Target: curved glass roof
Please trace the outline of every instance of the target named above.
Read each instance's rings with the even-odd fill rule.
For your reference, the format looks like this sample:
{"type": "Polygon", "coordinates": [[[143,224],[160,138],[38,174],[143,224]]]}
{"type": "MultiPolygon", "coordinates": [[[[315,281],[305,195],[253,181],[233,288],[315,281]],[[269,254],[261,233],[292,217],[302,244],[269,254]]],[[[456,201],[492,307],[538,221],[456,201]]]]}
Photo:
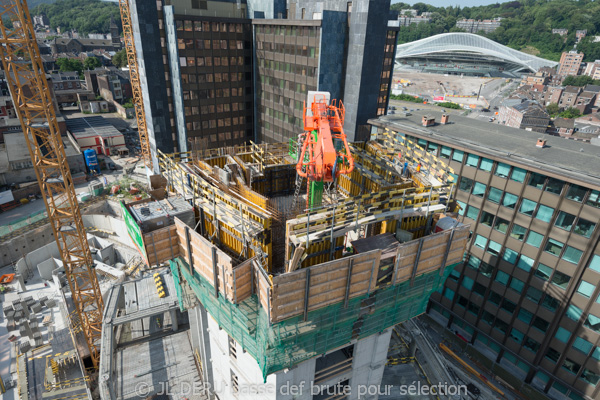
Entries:
{"type": "MultiPolygon", "coordinates": [[[[397,46],[395,59],[400,59],[414,57],[420,57],[437,53],[466,52],[476,53],[485,56],[504,60],[509,63],[518,64],[534,72],[545,66],[553,67],[559,63],[518,51],[505,46],[477,34],[465,33],[444,33],[416,41],[403,44],[397,46]]],[[[449,60],[453,56],[448,53],[449,60]]]]}

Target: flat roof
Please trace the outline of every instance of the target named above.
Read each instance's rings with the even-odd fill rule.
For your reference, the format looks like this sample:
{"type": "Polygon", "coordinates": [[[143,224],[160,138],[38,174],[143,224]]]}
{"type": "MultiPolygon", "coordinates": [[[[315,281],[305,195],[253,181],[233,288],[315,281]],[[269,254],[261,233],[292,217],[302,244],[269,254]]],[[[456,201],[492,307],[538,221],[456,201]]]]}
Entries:
{"type": "MultiPolygon", "coordinates": [[[[29,160],[31,159],[25,138],[22,132],[9,133],[4,133],[4,138],[8,160],[9,161],[18,161],[29,160]]],[[[74,147],[67,137],[63,136],[62,139],[65,152],[67,157],[80,154],[79,150],[74,147]]]]}
{"type": "Polygon", "coordinates": [[[367,121],[373,125],[404,133],[428,140],[445,143],[453,147],[498,159],[503,159],[512,164],[521,165],[525,168],[542,173],[553,173],[570,182],[576,181],[581,184],[600,188],[600,146],[516,128],[472,118],[450,115],[449,124],[443,125],[439,124],[442,112],[427,110],[410,111],[412,115],[406,116],[401,111],[397,114],[384,116],[367,121]],[[421,120],[424,115],[435,118],[437,123],[431,127],[422,127],[421,120]],[[536,148],[536,141],[541,137],[546,140],[546,148],[536,148]]]}
{"type": "Polygon", "coordinates": [[[91,117],[85,117],[66,120],[67,129],[71,132],[76,139],[99,136],[104,137],[122,136],[122,133],[117,130],[111,123],[101,116],[93,116],[91,117]]]}

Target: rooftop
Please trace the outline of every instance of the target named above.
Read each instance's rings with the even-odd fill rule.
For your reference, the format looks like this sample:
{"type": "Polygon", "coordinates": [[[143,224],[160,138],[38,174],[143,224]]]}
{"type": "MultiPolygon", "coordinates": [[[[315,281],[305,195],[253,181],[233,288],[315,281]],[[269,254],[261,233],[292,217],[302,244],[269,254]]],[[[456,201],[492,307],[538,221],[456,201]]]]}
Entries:
{"type": "MultiPolygon", "coordinates": [[[[438,124],[429,128],[422,127],[421,119],[424,112],[415,112],[407,117],[400,114],[384,116],[377,119],[370,119],[369,123],[423,138],[448,143],[454,147],[506,160],[543,173],[550,172],[562,176],[567,180],[595,186],[600,189],[600,147],[553,136],[543,136],[547,141],[546,147],[542,149],[535,146],[540,132],[532,132],[464,117],[451,115],[450,124],[442,125],[438,124]]],[[[436,121],[440,121],[442,113],[428,110],[427,115],[435,117],[436,121]]]]}
{"type": "MultiPolygon", "coordinates": [[[[18,161],[29,160],[31,159],[25,138],[22,132],[17,132],[13,133],[4,133],[4,139],[8,156],[8,161],[18,161]]],[[[80,151],[71,143],[67,137],[62,137],[65,151],[67,157],[80,154],[80,151]]]]}
{"type": "Polygon", "coordinates": [[[71,119],[66,120],[67,128],[73,135],[75,138],[79,139],[97,136],[107,137],[122,136],[122,133],[117,130],[113,125],[101,116],[94,116],[92,117],[87,117],[71,119]]]}

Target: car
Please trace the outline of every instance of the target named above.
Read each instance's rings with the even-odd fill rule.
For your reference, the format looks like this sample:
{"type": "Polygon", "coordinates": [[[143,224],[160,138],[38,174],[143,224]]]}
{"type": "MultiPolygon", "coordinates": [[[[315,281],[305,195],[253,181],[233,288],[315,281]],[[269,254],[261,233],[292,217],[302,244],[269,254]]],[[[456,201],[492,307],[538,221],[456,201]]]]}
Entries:
{"type": "Polygon", "coordinates": [[[404,115],[406,116],[410,116],[413,115],[409,112],[404,112],[404,115]]]}
{"type": "Polygon", "coordinates": [[[489,112],[490,112],[490,110],[486,108],[482,109],[481,111],[486,113],[489,112]]]}
{"type": "Polygon", "coordinates": [[[408,110],[407,107],[402,107],[402,108],[403,111],[407,111],[408,110]]]}

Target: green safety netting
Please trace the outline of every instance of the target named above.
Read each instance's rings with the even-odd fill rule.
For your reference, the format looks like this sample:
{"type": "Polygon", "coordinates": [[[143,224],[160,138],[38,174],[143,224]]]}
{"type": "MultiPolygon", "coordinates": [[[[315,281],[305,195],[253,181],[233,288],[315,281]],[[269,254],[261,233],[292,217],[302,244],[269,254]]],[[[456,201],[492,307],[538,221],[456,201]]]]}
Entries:
{"type": "Polygon", "coordinates": [[[367,337],[425,312],[430,295],[441,287],[457,263],[446,267],[442,275],[437,271],[415,277],[413,287],[408,281],[376,290],[370,294],[349,300],[347,307],[340,303],[309,312],[305,322],[303,316],[294,317],[278,323],[270,323],[266,313],[259,304],[255,294],[238,305],[232,303],[222,296],[216,297],[213,285],[195,271],[191,273],[185,260],[178,258],[170,261],[181,310],[186,308],[189,300],[185,297],[193,293],[219,325],[257,361],[262,371],[264,379],[270,374],[347,344],[352,340],[367,337]]]}

